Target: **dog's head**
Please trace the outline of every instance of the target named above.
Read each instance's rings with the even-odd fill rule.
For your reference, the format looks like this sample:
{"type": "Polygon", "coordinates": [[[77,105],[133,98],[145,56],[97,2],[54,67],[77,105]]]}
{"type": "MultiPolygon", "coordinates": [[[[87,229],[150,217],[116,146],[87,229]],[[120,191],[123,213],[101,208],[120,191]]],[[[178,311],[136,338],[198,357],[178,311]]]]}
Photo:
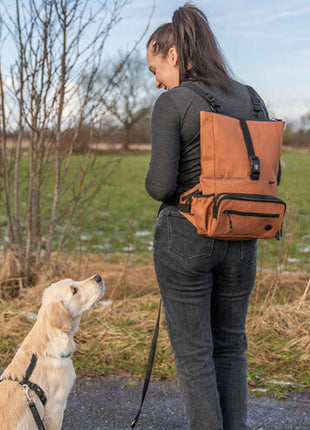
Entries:
{"type": "Polygon", "coordinates": [[[70,332],[76,330],[80,318],[84,312],[92,308],[102,296],[104,293],[105,287],[102,279],[99,275],[95,275],[83,281],[74,281],[70,279],[62,280],[52,284],[43,291],[42,304],[47,309],[51,324],[55,328],[70,332]]]}

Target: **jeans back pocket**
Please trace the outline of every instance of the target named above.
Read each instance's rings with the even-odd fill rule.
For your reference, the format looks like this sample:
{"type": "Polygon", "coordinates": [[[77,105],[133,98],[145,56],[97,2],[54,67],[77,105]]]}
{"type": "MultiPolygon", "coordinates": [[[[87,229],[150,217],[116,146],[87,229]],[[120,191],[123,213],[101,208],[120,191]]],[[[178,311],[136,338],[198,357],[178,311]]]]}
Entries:
{"type": "Polygon", "coordinates": [[[182,215],[177,210],[168,212],[168,223],[169,245],[169,250],[186,260],[192,260],[190,259],[209,257],[213,254],[214,240],[210,238],[198,235],[195,227],[182,215]]]}

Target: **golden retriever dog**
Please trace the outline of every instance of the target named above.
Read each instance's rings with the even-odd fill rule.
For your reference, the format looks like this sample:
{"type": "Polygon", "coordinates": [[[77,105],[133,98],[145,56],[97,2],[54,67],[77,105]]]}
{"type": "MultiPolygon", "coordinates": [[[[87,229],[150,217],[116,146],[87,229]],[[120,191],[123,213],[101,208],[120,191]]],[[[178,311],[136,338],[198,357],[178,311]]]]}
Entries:
{"type": "Polygon", "coordinates": [[[93,307],[104,294],[104,283],[99,275],[95,275],[81,282],[75,282],[70,279],[62,280],[53,284],[44,290],[42,300],[42,305],[39,311],[37,320],[28,335],[24,340],[12,361],[0,377],[0,430],[35,430],[39,428],[47,430],[60,430],[67,399],[76,377],[71,358],[75,348],[74,335],[78,328],[83,313],[93,307]],[[27,380],[39,387],[46,398],[46,403],[42,399],[42,395],[26,384],[27,380]],[[34,404],[39,416],[36,421],[35,414],[29,406],[34,404]],[[41,420],[41,426],[36,423],[41,420]]]}

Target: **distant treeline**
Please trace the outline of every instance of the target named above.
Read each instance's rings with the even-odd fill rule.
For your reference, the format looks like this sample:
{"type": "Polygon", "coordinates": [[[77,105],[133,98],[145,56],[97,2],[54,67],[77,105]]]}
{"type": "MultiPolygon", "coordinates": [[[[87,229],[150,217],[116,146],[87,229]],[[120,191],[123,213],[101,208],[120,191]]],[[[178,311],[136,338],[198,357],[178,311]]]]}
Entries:
{"type": "Polygon", "coordinates": [[[285,129],[284,133],[283,144],[287,146],[300,147],[309,147],[310,149],[310,128],[308,127],[300,127],[297,129],[293,125],[292,123],[287,123],[285,129]]]}
{"type": "MultiPolygon", "coordinates": [[[[76,128],[68,128],[63,132],[62,139],[62,145],[63,151],[71,147],[72,143],[74,148],[73,153],[82,153],[87,152],[92,144],[103,143],[114,144],[118,144],[122,142],[124,132],[123,127],[111,121],[100,127],[94,127],[87,125],[82,125],[78,131],[76,128]]],[[[150,143],[150,117],[148,115],[133,125],[129,134],[129,143],[141,144],[150,143]]],[[[54,143],[56,142],[56,136],[52,129],[46,132],[46,139],[49,143],[49,148],[52,148],[54,143]]],[[[18,131],[7,132],[7,138],[12,141],[17,140],[18,135],[18,131]]],[[[23,131],[23,139],[30,142],[31,136],[31,132],[23,131]]]]}
{"type": "MultiPolygon", "coordinates": [[[[76,129],[68,129],[63,132],[63,146],[64,150],[71,145],[74,139],[74,152],[78,153],[85,152],[89,149],[90,144],[101,143],[118,144],[123,141],[123,129],[119,124],[115,124],[112,120],[101,127],[91,127],[87,125],[82,126],[78,132],[78,136],[76,138],[76,129]]],[[[300,126],[298,128],[293,124],[288,122],[285,127],[283,141],[283,145],[295,147],[310,147],[310,128],[300,126]]],[[[150,116],[148,115],[136,123],[130,131],[129,138],[129,143],[141,144],[150,143],[150,116]]],[[[18,131],[9,133],[7,137],[16,140],[18,131]]],[[[54,133],[51,131],[47,134],[48,140],[53,140],[54,133]]],[[[29,139],[31,134],[24,131],[23,135],[24,139],[29,139]]]]}

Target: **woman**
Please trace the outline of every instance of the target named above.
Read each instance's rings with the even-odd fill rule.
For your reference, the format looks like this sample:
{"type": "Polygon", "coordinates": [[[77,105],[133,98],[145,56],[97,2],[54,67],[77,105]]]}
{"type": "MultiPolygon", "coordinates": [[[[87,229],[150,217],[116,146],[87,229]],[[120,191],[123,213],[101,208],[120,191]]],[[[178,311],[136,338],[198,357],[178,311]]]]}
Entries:
{"type": "MultiPolygon", "coordinates": [[[[170,339],[173,348],[179,385],[190,430],[242,430],[247,428],[247,378],[245,321],[251,291],[254,285],[256,270],[256,240],[244,241],[221,241],[199,236],[194,226],[177,211],[176,204],[181,194],[198,183],[200,174],[200,158],[199,111],[211,109],[208,102],[198,94],[182,84],[187,81],[208,90],[223,107],[225,114],[240,118],[253,119],[251,99],[245,86],[230,77],[215,38],[202,11],[188,3],[174,12],[172,22],[159,27],[150,37],[147,46],[147,60],[150,71],[155,75],[156,87],[167,89],[157,100],[154,106],[151,125],[152,145],[151,160],[145,183],[147,192],[155,199],[163,202],[158,217],[154,237],[154,261],[170,339]]],[[[267,118],[267,113],[264,104],[260,99],[260,118],[267,118]]]]}

